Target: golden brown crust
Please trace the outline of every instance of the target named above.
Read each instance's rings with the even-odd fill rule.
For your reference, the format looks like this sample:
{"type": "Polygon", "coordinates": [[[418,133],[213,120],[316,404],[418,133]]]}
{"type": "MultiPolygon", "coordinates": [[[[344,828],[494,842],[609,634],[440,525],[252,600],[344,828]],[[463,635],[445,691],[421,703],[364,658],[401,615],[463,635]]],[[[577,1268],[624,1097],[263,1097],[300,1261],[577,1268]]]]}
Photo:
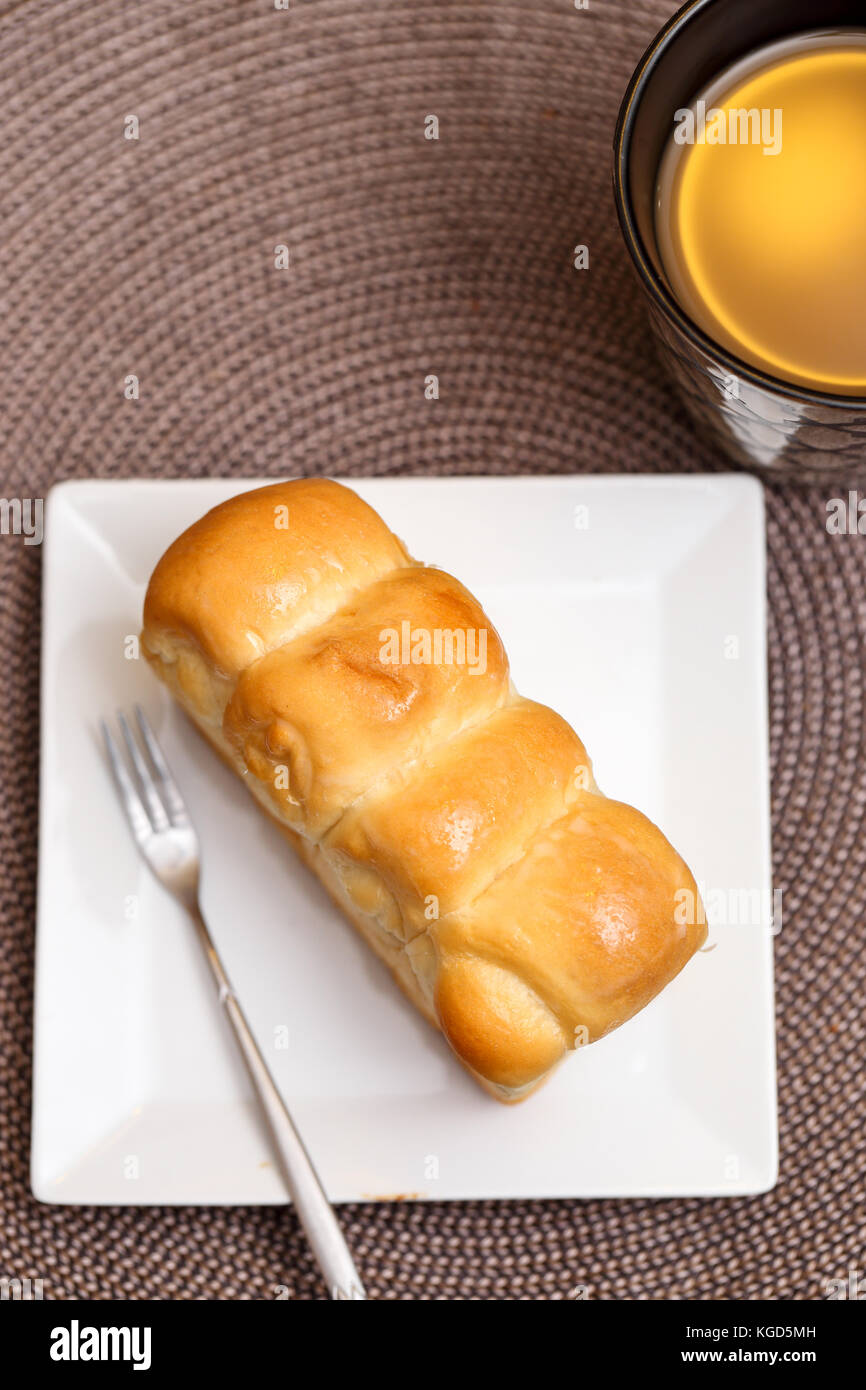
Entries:
{"type": "Polygon", "coordinates": [[[435,995],[436,1012],[446,1038],[468,1068],[494,1086],[521,1099],[563,1058],[567,1045],[562,1028],[542,1002],[516,973],[488,961],[460,954],[447,956],[440,965],[435,995]]]}
{"type": "Polygon", "coordinates": [[[336,857],[343,874],[350,876],[360,868],[372,868],[395,896],[410,933],[427,928],[432,908],[441,917],[472,901],[500,873],[523,854],[532,835],[564,813],[583,792],[595,788],[585,748],[565,720],[546,707],[517,697],[484,720],[436,747],[419,763],[408,768],[400,786],[389,785],[346,812],[325,840],[325,851],[336,857]]]}
{"type": "Polygon", "coordinates": [[[571,812],[535,837],[524,854],[466,909],[455,911],[434,926],[440,960],[453,956],[491,963],[521,979],[557,1020],[569,1047],[595,1041],[640,1011],[679,971],[707,937],[704,923],[678,922],[677,906],[686,892],[697,903],[697,889],[690,871],[656,826],[633,807],[599,796],[585,795],[571,812]]]}
{"type": "Polygon", "coordinates": [[[328,479],[299,479],[245,492],[212,509],[173,543],[160,560],[148,586],[144,610],[144,633],[152,653],[165,638],[193,645],[216,671],[233,678],[259,657],[329,616],[355,591],[410,561],[403,546],[375,513],[351,490],[328,479]]]}
{"type": "Polygon", "coordinates": [[[509,696],[508,662],[500,640],[477,601],[452,577],[432,568],[414,567],[399,570],[368,587],[328,620],[245,669],[225,712],[224,731],[254,778],[260,780],[285,821],[317,839],[364,793],[492,711],[509,696]],[[393,645],[401,646],[406,625],[406,654],[412,655],[412,632],[470,633],[477,663],[394,661],[393,645]]]}
{"type": "Polygon", "coordinates": [[[155,670],[218,751],[238,772],[424,1015],[440,1027],[458,1057],[497,1100],[517,1101],[535,1089],[569,1049],[593,1041],[632,1016],[674,977],[706,937],[705,926],[679,922],[678,902],[699,902],[693,877],[659,830],[635,809],[600,795],[583,745],[564,719],[514,692],[501,642],[474,597],[447,573],[415,564],[378,516],[350,490],[328,480],[302,479],[244,493],[207,514],[172,545],[155,569],[146,597],[142,649],[155,670]]]}

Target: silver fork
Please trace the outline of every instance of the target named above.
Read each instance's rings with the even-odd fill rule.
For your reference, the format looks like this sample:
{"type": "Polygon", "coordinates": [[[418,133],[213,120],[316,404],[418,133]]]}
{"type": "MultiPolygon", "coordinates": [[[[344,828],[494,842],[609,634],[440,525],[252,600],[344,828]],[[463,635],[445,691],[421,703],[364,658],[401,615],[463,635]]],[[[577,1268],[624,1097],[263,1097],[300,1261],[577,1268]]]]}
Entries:
{"type": "Polygon", "coordinates": [[[333,1300],[365,1300],[366,1295],[335,1214],[281,1096],[272,1079],[230,983],[203,916],[199,903],[200,859],[198,839],[182,797],[154,733],[140,706],[134,707],[141,741],[141,748],[123,712],[116,715],[129,758],[129,768],[104,719],[101,728],[114,780],[137,846],[158,880],[184,905],[193,923],[218,989],[219,999],[231,1024],[268,1124],[286,1185],[333,1300]]]}

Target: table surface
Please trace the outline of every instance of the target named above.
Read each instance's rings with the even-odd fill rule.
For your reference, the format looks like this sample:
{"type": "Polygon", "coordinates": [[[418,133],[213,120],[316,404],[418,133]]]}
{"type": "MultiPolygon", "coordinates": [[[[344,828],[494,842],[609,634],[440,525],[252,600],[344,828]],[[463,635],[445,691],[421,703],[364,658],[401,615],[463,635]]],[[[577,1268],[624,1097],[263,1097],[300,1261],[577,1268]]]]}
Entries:
{"type": "MultiPolygon", "coordinates": [[[[0,177],[3,181],[0,341],[3,412],[0,494],[40,498],[55,480],[73,477],[542,473],[717,470],[728,465],[692,428],[656,360],[612,206],[609,148],[620,95],[641,52],[672,6],[652,0],[580,10],[537,0],[420,6],[393,0],[295,2],[288,12],[243,4],[118,6],[105,0],[0,3],[0,177]],[[573,268],[576,244],[590,247],[589,270],[573,268]],[[139,117],[139,139],[124,139],[126,116],[139,117]],[[275,268],[275,247],[288,247],[289,269],[275,268]],[[129,375],[138,377],[139,399],[124,398],[129,375]],[[436,375],[439,398],[425,399],[425,379],[436,375]]],[[[834,489],[767,488],[774,861],[785,914],[776,946],[782,1176],[775,1192],[753,1199],[358,1204],[343,1213],[370,1296],[388,1299],[568,1299],[582,1285],[593,1299],[819,1299],[863,1259],[866,750],[863,679],[866,620],[866,536],[827,534],[826,508],[834,489]]],[[[0,537],[0,665],[5,677],[0,736],[0,1274],[42,1280],[45,1298],[221,1299],[324,1296],[293,1216],[282,1209],[68,1209],[40,1206],[29,1195],[30,1049],[38,764],[39,549],[12,535],[0,537]]]]}

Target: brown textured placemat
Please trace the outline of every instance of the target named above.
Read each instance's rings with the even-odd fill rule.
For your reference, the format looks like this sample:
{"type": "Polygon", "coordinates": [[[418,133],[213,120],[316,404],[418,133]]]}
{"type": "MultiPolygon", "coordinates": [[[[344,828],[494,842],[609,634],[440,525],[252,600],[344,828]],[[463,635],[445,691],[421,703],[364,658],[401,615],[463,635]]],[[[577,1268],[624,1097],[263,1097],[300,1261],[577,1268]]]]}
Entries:
{"type": "MultiPolygon", "coordinates": [[[[713,469],[726,466],[695,434],[658,370],[611,206],[609,149],[620,91],[670,4],[517,0],[422,5],[408,0],[293,0],[287,13],[265,0],[124,5],[108,0],[35,0],[0,4],[0,288],[1,495],[41,497],[54,480],[76,476],[487,473],[713,469]],[[590,246],[589,273],[571,268],[575,243],[590,246]],[[123,139],[125,116],[139,116],[140,140],[123,139]],[[140,400],[123,399],[127,374],[140,377],[140,400]],[[275,245],[289,246],[290,270],[274,269],[275,245]],[[426,375],[439,376],[440,400],[424,400],[426,375]],[[439,141],[424,139],[425,116],[439,117],[439,141]]],[[[769,490],[771,712],[775,870],[786,910],[777,950],[782,1175],[776,1192],[756,1199],[356,1205],[343,1213],[371,1297],[397,1299],[560,1299],[583,1283],[597,1299],[823,1298],[826,1282],[865,1264],[863,1051],[866,753],[863,693],[866,537],[827,536],[823,493],[769,490]]],[[[0,660],[4,689],[0,745],[0,1275],[43,1279],[45,1298],[270,1299],[276,1284],[307,1300],[323,1294],[292,1214],[282,1209],[67,1209],[38,1206],[28,1194],[30,1047],[38,757],[38,549],[0,536],[0,660]]]]}

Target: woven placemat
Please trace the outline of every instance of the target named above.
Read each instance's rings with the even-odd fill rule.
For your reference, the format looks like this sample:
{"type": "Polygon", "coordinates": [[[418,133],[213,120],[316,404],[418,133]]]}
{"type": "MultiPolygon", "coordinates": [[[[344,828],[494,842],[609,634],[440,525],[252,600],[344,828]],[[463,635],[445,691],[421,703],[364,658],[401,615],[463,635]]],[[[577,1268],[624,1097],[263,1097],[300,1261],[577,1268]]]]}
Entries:
{"type": "MultiPolygon", "coordinates": [[[[36,497],[62,477],[553,472],[723,469],[724,461],[696,436],[658,367],[614,217],[609,152],[618,100],[634,64],[671,4],[518,0],[420,5],[412,0],[292,0],[288,12],[265,0],[123,5],[105,0],[35,0],[0,5],[0,84],[2,496],[36,497]],[[590,270],[573,269],[575,244],[589,245],[590,270]],[[128,375],[139,377],[140,399],[124,399],[128,375]],[[439,400],[424,399],[427,376],[439,377],[439,400]],[[288,247],[289,270],[275,269],[276,246],[288,247]],[[429,115],[438,117],[438,140],[424,138],[429,115]]],[[[356,1205],[343,1214],[370,1296],[386,1299],[563,1299],[584,1284],[594,1299],[822,1299],[827,1281],[866,1266],[863,1195],[866,852],[864,698],[866,537],[827,535],[824,493],[774,487],[768,491],[774,854],[786,912],[777,945],[781,1175],[776,1191],[757,1199],[356,1205]]],[[[43,1279],[45,1298],[262,1299],[284,1284],[296,1299],[323,1295],[293,1215],[282,1209],[69,1209],[40,1206],[29,1196],[30,1048],[38,758],[39,550],[5,535],[0,538],[0,670],[3,674],[0,825],[0,1275],[43,1279]]]]}

